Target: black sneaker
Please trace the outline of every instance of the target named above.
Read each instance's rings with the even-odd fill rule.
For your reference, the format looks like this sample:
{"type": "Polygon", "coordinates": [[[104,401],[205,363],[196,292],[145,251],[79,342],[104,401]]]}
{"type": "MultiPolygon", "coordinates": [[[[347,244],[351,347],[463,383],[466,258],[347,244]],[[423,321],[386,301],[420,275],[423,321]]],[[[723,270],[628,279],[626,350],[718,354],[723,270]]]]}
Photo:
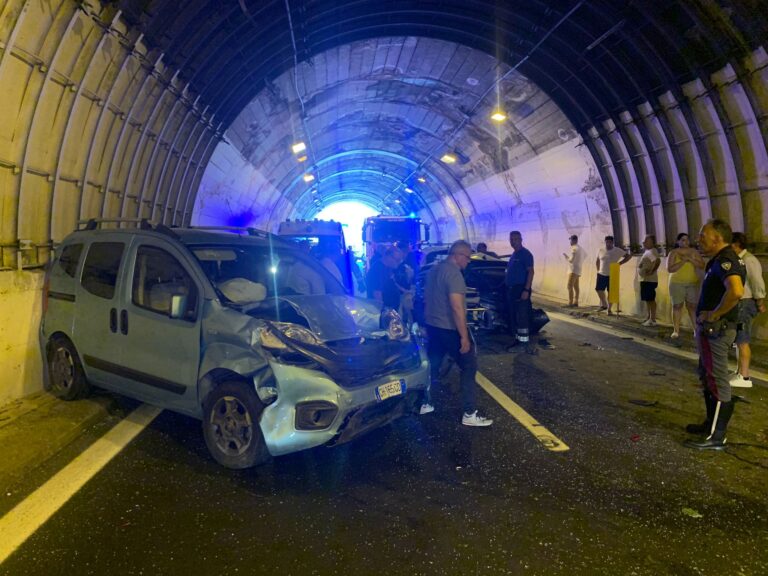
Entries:
{"type": "Polygon", "coordinates": [[[709,437],[705,439],[697,441],[689,440],[684,443],[685,446],[690,448],[702,450],[724,450],[726,447],[726,438],[717,439],[713,437],[709,437]]]}

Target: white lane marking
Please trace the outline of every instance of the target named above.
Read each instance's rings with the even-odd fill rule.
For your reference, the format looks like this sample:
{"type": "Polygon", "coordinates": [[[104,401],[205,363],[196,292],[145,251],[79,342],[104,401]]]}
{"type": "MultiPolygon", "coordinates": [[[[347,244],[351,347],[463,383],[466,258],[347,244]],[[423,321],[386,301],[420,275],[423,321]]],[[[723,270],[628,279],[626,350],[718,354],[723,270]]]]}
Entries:
{"type": "MultiPolygon", "coordinates": [[[[632,332],[621,330],[621,326],[613,327],[607,327],[588,320],[578,319],[556,312],[547,311],[547,314],[552,318],[573,324],[610,335],[616,337],[621,337],[621,335],[633,336],[634,341],[645,346],[667,353],[691,360],[698,361],[698,354],[696,353],[682,350],[644,338],[632,332]]],[[[754,369],[750,368],[750,378],[761,380],[768,383],[768,374],[754,369]]]]}
{"type": "Polygon", "coordinates": [[[0,519],[0,565],[78,491],[162,412],[160,408],[144,404],[140,406],[39,488],[0,519]]]}
{"type": "Polygon", "coordinates": [[[559,452],[569,450],[569,447],[561,440],[556,437],[552,433],[507,396],[489,380],[485,376],[478,372],[476,375],[476,382],[511,415],[527,429],[531,432],[536,439],[546,448],[551,451],[559,452]]]}

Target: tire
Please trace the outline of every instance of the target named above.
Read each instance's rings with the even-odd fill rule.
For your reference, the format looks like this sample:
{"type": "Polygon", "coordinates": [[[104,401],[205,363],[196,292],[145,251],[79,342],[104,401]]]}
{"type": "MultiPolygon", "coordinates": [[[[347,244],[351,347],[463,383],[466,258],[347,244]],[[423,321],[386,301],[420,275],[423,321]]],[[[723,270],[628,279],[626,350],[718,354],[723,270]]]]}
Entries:
{"type": "Polygon", "coordinates": [[[259,424],[260,415],[264,408],[253,389],[246,384],[227,380],[210,392],[203,405],[203,432],[207,448],[215,460],[220,464],[231,469],[246,469],[263,463],[271,459],[259,424]]]}
{"type": "Polygon", "coordinates": [[[49,391],[59,398],[68,401],[79,399],[87,395],[89,391],[89,386],[77,352],[70,340],[62,336],[55,336],[49,342],[47,349],[47,362],[49,391]]]}

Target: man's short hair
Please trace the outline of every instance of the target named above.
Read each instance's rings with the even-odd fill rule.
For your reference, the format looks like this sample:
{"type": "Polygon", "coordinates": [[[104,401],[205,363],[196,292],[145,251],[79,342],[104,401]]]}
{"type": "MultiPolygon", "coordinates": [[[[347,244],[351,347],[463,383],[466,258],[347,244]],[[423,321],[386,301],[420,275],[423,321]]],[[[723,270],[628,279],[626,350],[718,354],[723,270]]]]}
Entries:
{"type": "Polygon", "coordinates": [[[574,234],[569,237],[569,240],[577,240],[578,242],[578,236],[574,234]]]}
{"type": "Polygon", "coordinates": [[[482,251],[487,249],[487,244],[484,242],[478,242],[476,247],[478,252],[482,251]]]}
{"type": "Polygon", "coordinates": [[[467,250],[471,255],[472,251],[471,244],[465,240],[461,239],[456,241],[450,246],[449,251],[449,255],[453,255],[459,252],[459,249],[463,248],[467,250]]]}
{"type": "Polygon", "coordinates": [[[606,235],[608,236],[605,236],[604,241],[614,241],[614,237],[610,235],[606,235]]]}
{"type": "Polygon", "coordinates": [[[708,220],[705,226],[711,226],[722,238],[725,243],[732,243],[732,230],[728,222],[724,220],[715,218],[708,220]]]}
{"type": "Polygon", "coordinates": [[[647,238],[651,239],[652,242],[655,246],[657,242],[656,240],[656,236],[653,234],[647,234],[646,237],[647,238]]]}
{"type": "Polygon", "coordinates": [[[743,251],[747,246],[748,240],[746,235],[742,232],[733,232],[732,235],[731,244],[735,244],[739,246],[743,251]]]}
{"type": "Polygon", "coordinates": [[[510,236],[517,235],[515,236],[520,236],[522,239],[522,235],[521,232],[517,230],[512,230],[514,231],[510,231],[510,236]]]}

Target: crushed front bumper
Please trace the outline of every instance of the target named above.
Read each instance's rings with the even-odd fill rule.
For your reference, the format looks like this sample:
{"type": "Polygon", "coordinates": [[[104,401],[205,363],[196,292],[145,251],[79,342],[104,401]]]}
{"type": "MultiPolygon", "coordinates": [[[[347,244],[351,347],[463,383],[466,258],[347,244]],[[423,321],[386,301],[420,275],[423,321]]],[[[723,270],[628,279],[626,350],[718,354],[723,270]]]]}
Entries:
{"type": "Polygon", "coordinates": [[[353,388],[343,388],[322,372],[278,363],[271,363],[278,390],[277,400],[265,408],[261,416],[260,425],[270,455],[278,456],[322,445],[343,443],[394,420],[407,413],[415,407],[429,383],[429,364],[422,351],[421,363],[416,369],[389,374],[353,388]],[[330,423],[321,422],[322,428],[311,430],[297,428],[296,406],[309,403],[325,406],[334,405],[338,410],[330,423]],[[406,387],[406,393],[378,401],[376,391],[380,386],[403,379],[406,387]]]}

